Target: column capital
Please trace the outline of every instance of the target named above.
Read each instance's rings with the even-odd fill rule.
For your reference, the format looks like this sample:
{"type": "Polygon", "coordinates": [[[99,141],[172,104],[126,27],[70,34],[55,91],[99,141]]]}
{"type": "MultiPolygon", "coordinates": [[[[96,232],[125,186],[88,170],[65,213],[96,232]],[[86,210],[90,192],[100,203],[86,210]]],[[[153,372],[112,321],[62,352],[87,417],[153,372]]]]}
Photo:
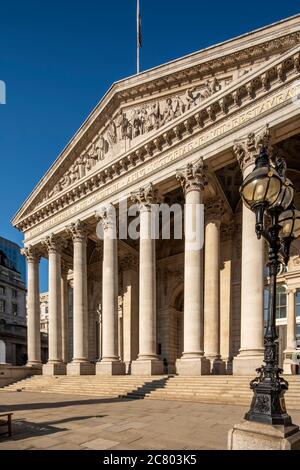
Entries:
{"type": "Polygon", "coordinates": [[[247,137],[239,140],[236,140],[233,149],[241,169],[243,173],[247,167],[255,163],[255,160],[263,146],[268,148],[271,153],[270,132],[268,125],[267,125],[254,132],[249,133],[247,137]]]}
{"type": "Polygon", "coordinates": [[[116,227],[116,212],[115,207],[111,204],[107,205],[109,206],[105,206],[101,208],[100,209],[100,210],[95,213],[95,216],[98,222],[100,222],[102,226],[104,231],[111,229],[116,227]]]}
{"type": "Polygon", "coordinates": [[[213,222],[219,225],[220,227],[221,223],[221,219],[225,212],[224,207],[224,203],[222,199],[220,198],[215,198],[207,201],[205,205],[205,224],[213,222]]]}
{"type": "Polygon", "coordinates": [[[87,225],[80,220],[78,219],[76,222],[71,224],[66,228],[69,235],[71,235],[73,242],[82,242],[86,241],[87,237],[88,230],[87,229],[87,225]]]}
{"type": "Polygon", "coordinates": [[[30,245],[27,247],[25,247],[21,249],[21,254],[25,256],[27,260],[28,263],[40,262],[41,255],[40,251],[37,247],[30,245]]]}
{"type": "Polygon", "coordinates": [[[43,246],[47,249],[48,253],[58,253],[60,254],[62,249],[65,245],[65,242],[59,236],[52,234],[51,234],[45,238],[42,242],[43,246]]]}
{"type": "Polygon", "coordinates": [[[151,206],[151,204],[156,204],[159,202],[159,198],[158,191],[151,182],[150,184],[144,187],[140,187],[138,190],[131,192],[131,200],[134,204],[138,204],[140,207],[140,209],[145,208],[149,209],[151,206]]]}
{"type": "Polygon", "coordinates": [[[287,287],[286,290],[286,292],[288,295],[291,294],[295,295],[297,290],[297,288],[293,287],[287,287]]]}
{"type": "Polygon", "coordinates": [[[203,191],[204,187],[208,184],[207,171],[206,173],[207,167],[204,163],[202,156],[199,160],[193,163],[188,163],[184,169],[178,170],[176,172],[176,178],[180,183],[185,193],[192,191],[203,191]]]}

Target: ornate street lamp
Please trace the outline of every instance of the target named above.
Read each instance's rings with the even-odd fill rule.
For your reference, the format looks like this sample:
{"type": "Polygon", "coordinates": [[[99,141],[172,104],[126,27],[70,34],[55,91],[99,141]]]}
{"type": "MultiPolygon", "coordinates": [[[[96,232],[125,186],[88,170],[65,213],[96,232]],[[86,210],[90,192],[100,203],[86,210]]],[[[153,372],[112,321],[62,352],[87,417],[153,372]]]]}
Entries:
{"type": "Polygon", "coordinates": [[[255,228],[258,238],[264,237],[269,247],[268,265],[270,282],[269,287],[269,303],[267,323],[264,338],[264,365],[256,370],[260,375],[250,382],[250,387],[254,393],[250,409],[245,416],[246,420],[275,425],[288,425],[292,424],[291,418],[287,413],[285,405],[284,393],[288,388],[288,382],[279,376],[282,372],[278,364],[278,337],[276,329],[276,290],[277,274],[281,264],[287,265],[289,259],[291,242],[300,235],[300,212],[295,209],[293,204],[294,194],[294,188],[290,180],[286,179],[286,165],[284,159],[278,157],[275,164],[271,161],[267,148],[263,146],[256,160],[254,170],[246,177],[241,186],[240,191],[244,204],[256,214],[256,223],[255,228]]]}

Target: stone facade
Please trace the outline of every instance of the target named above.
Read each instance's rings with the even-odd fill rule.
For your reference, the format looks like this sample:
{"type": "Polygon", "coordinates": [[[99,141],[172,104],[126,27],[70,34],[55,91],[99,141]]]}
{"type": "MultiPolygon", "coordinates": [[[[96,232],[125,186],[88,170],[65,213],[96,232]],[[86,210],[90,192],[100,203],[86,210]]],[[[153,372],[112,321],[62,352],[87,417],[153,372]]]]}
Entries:
{"type": "MultiPolygon", "coordinates": [[[[109,91],[58,158],[16,215],[12,223],[24,233],[24,252],[28,261],[28,364],[36,366],[41,364],[39,332],[39,289],[38,268],[40,257],[49,259],[49,359],[43,370],[47,374],[123,374],[146,375],[176,372],[185,375],[237,373],[250,375],[261,364],[263,343],[264,278],[265,246],[255,237],[253,214],[241,204],[238,190],[243,177],[253,168],[255,157],[263,143],[283,153],[296,188],[299,193],[299,162],[296,154],[300,141],[299,113],[300,72],[300,16],[292,18],[118,82],[109,91]],[[162,227],[157,240],[150,236],[153,204],[161,201],[168,208],[179,207],[184,215],[185,238],[174,236],[176,214],[171,212],[171,238],[162,237],[162,227]],[[139,240],[124,237],[119,226],[124,201],[136,205],[141,236],[139,240]],[[199,204],[203,205],[204,247],[195,247],[190,236],[199,204]],[[72,309],[67,286],[68,281],[72,284],[72,309]],[[111,217],[116,208],[117,218],[111,217]]],[[[299,252],[296,244],[285,281],[290,289],[300,287],[299,252]]],[[[295,317],[292,306],[293,298],[289,293],[287,354],[296,343],[295,317]]],[[[126,232],[132,221],[130,217],[124,227],[126,232]]]]}

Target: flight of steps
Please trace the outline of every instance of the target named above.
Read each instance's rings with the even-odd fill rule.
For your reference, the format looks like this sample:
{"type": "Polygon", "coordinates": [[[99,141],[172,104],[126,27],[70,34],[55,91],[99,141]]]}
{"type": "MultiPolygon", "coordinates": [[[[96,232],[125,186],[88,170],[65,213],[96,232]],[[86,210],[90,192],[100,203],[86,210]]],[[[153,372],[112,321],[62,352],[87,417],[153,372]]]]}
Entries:
{"type": "MultiPolygon", "coordinates": [[[[225,404],[249,406],[252,398],[253,394],[249,387],[249,382],[254,378],[249,376],[203,376],[193,377],[171,376],[162,387],[154,387],[152,383],[148,383],[139,390],[129,393],[129,398],[143,398],[157,400],[173,400],[194,402],[207,403],[225,404]]],[[[300,376],[287,376],[289,383],[289,390],[285,393],[286,400],[286,404],[289,409],[296,409],[300,410],[300,376]]]]}
{"type": "MultiPolygon", "coordinates": [[[[20,381],[1,389],[0,391],[19,391],[74,394],[98,397],[119,397],[137,399],[174,400],[194,402],[238,405],[249,406],[253,393],[249,388],[249,382],[254,377],[242,376],[202,376],[198,377],[164,376],[149,377],[121,376],[108,377],[98,376],[61,376],[49,377],[37,375],[20,381]]],[[[287,408],[300,410],[300,376],[288,376],[289,390],[285,395],[287,408]]]]}
{"type": "MultiPolygon", "coordinates": [[[[30,392],[57,393],[82,395],[102,397],[117,397],[126,395],[144,386],[149,382],[155,381],[155,377],[115,376],[111,377],[97,376],[49,376],[37,375],[21,380],[0,389],[0,391],[23,391],[30,392]]],[[[157,379],[162,380],[161,375],[157,379]]]]}

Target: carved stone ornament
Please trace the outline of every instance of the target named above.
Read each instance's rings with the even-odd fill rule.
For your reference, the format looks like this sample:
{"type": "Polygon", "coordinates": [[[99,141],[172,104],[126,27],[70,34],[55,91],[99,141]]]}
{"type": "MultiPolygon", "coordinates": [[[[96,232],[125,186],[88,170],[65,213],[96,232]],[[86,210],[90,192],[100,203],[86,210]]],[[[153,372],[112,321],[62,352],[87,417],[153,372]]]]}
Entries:
{"type": "Polygon", "coordinates": [[[259,153],[262,146],[268,147],[269,153],[271,155],[270,137],[270,133],[268,125],[266,126],[256,132],[257,133],[251,132],[245,140],[239,141],[236,142],[233,148],[235,154],[242,171],[244,172],[246,168],[250,165],[255,163],[255,160],[259,153]]]}
{"type": "Polygon", "coordinates": [[[139,204],[140,206],[149,207],[153,204],[158,204],[159,200],[158,190],[154,188],[153,184],[151,182],[148,186],[142,187],[137,190],[138,191],[131,192],[131,199],[134,204],[139,204]]]}
{"type": "Polygon", "coordinates": [[[81,242],[86,241],[88,232],[86,224],[79,220],[78,220],[74,223],[73,223],[67,227],[67,231],[69,235],[71,235],[73,242],[81,242]]]}
{"type": "Polygon", "coordinates": [[[211,96],[223,88],[221,83],[216,77],[199,86],[188,89],[181,95],[172,96],[165,99],[135,107],[126,111],[120,110],[116,116],[110,119],[106,130],[99,134],[93,141],[76,159],[72,165],[58,181],[51,190],[47,191],[44,197],[44,201],[62,191],[85,176],[100,161],[104,160],[114,146],[121,142],[131,141],[161,127],[187,112],[194,107],[211,96]]]}
{"type": "Polygon", "coordinates": [[[39,262],[41,257],[41,255],[39,249],[36,247],[31,246],[33,245],[28,245],[30,246],[21,249],[21,254],[25,256],[27,260],[28,263],[39,262]]]}
{"type": "Polygon", "coordinates": [[[207,174],[207,167],[204,163],[202,156],[197,162],[187,164],[186,168],[182,170],[176,170],[176,178],[180,183],[185,193],[195,190],[202,191],[208,183],[207,174]]]}
{"type": "Polygon", "coordinates": [[[46,248],[48,253],[60,253],[65,243],[61,238],[53,234],[52,234],[48,236],[43,240],[42,245],[46,248]]]}
{"type": "Polygon", "coordinates": [[[113,205],[109,204],[108,206],[104,206],[97,211],[95,215],[97,221],[101,223],[104,230],[108,230],[110,228],[116,228],[116,211],[113,205]]]}

